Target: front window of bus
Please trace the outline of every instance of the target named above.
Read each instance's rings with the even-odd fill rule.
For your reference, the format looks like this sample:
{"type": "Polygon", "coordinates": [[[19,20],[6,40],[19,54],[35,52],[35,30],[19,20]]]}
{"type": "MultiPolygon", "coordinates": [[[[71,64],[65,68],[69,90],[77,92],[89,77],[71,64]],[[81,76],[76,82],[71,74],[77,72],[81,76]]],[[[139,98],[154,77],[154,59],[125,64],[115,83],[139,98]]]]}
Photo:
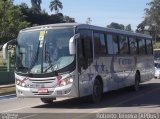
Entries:
{"type": "Polygon", "coordinates": [[[53,29],[45,30],[45,36],[44,34],[43,45],[39,38],[40,36],[40,32],[42,31],[32,31],[24,32],[20,33],[18,38],[17,41],[18,41],[17,50],[16,55],[17,53],[17,71],[20,72],[26,73],[28,72],[34,74],[50,73],[56,71],[57,71],[60,73],[67,72],[71,66],[70,65],[74,63],[75,56],[69,54],[69,42],[70,38],[74,35],[74,31],[73,28],[59,28],[57,29],[53,29]]]}

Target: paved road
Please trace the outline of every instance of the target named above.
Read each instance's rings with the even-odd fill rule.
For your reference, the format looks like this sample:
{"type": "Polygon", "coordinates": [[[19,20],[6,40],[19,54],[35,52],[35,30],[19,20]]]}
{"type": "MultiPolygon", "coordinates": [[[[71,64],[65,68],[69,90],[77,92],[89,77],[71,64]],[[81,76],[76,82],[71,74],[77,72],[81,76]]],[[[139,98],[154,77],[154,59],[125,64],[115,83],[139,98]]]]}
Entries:
{"type": "Polygon", "coordinates": [[[0,100],[0,110],[1,114],[0,118],[4,118],[6,115],[9,116],[17,116],[22,118],[20,119],[54,119],[65,118],[63,119],[77,118],[75,119],[88,118],[96,118],[98,112],[99,113],[152,113],[160,113],[160,79],[154,79],[141,85],[141,88],[139,92],[134,92],[131,88],[127,88],[121,89],[117,91],[113,91],[105,94],[103,100],[98,104],[92,104],[89,100],[88,98],[74,99],[58,99],[54,104],[50,105],[42,103],[39,99],[22,99],[12,98],[8,99],[0,100]],[[17,113],[21,113],[22,114],[17,114],[17,113]]]}

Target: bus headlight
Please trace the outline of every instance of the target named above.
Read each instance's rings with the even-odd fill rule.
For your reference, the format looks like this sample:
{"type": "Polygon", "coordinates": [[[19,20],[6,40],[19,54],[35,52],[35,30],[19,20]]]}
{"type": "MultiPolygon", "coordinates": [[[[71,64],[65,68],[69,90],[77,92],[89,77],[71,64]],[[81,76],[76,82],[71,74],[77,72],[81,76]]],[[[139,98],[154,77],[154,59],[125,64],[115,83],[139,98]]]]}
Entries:
{"type": "Polygon", "coordinates": [[[68,78],[61,80],[60,86],[65,86],[69,84],[73,83],[73,79],[74,81],[73,77],[68,77],[68,78]]]}
{"type": "Polygon", "coordinates": [[[21,85],[22,87],[26,87],[26,83],[24,82],[22,82],[21,85]]]}
{"type": "Polygon", "coordinates": [[[26,83],[22,80],[22,81],[18,79],[16,79],[16,85],[23,86],[21,87],[26,87],[26,83]]]}
{"type": "Polygon", "coordinates": [[[19,85],[20,85],[20,80],[16,79],[16,84],[19,85]]]}

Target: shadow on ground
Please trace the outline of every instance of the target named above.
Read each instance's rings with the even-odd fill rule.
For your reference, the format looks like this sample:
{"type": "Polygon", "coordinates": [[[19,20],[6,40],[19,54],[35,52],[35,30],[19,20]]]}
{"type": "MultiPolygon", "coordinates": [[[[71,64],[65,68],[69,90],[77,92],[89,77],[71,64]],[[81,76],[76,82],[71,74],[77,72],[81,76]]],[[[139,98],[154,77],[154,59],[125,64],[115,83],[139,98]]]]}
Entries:
{"type": "Polygon", "coordinates": [[[116,91],[112,91],[104,94],[103,98],[101,102],[97,104],[93,104],[90,99],[90,97],[79,98],[73,99],[66,99],[68,100],[54,102],[53,104],[44,104],[39,106],[31,107],[34,108],[48,108],[53,109],[57,108],[70,109],[88,109],[99,108],[124,107],[133,107],[137,106],[145,108],[146,106],[150,108],[160,107],[160,83],[151,83],[147,84],[142,84],[140,90],[141,91],[136,92],[130,87],[124,88],[116,91]]]}

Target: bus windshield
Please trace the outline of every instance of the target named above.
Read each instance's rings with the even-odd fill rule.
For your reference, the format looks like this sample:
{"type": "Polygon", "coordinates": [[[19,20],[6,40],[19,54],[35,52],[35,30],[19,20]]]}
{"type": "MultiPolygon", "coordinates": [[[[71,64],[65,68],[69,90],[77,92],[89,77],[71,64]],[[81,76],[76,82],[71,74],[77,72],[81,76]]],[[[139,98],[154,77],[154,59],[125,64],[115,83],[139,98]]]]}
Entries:
{"type": "Polygon", "coordinates": [[[43,31],[44,32],[44,36],[41,40],[40,38],[41,36],[40,35],[42,31],[29,31],[21,32],[18,37],[17,41],[16,56],[17,63],[16,64],[16,68],[18,72],[22,72],[25,73],[29,72],[33,74],[50,73],[48,72],[56,71],[60,71],[68,66],[74,62],[75,56],[69,54],[69,42],[70,38],[74,35],[74,31],[73,28],[59,28],[57,29],[51,29],[43,31]]]}

